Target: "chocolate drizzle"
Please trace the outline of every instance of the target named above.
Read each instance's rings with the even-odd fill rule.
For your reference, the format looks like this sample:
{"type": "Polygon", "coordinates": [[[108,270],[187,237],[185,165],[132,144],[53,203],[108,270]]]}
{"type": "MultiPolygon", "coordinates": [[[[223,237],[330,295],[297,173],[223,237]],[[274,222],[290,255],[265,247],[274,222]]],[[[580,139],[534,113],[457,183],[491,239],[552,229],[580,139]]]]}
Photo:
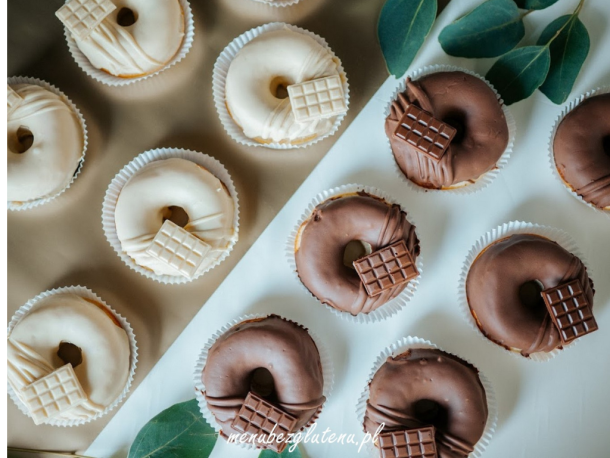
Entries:
{"type": "Polygon", "coordinates": [[[356,315],[360,313],[369,313],[400,294],[407,284],[398,285],[370,298],[356,272],[343,265],[343,250],[350,241],[359,240],[369,243],[374,251],[404,238],[408,249],[414,260],[419,254],[419,241],[415,233],[415,227],[408,222],[405,214],[398,205],[391,205],[376,197],[361,193],[357,195],[350,195],[324,202],[317,207],[302,231],[300,246],[296,252],[295,257],[299,278],[312,294],[323,303],[342,311],[356,315]]]}
{"type": "Polygon", "coordinates": [[[364,430],[373,433],[383,423],[385,432],[429,426],[434,426],[436,430],[436,440],[439,458],[465,458],[471,453],[484,432],[488,411],[485,391],[480,381],[476,368],[456,357],[434,349],[414,349],[396,357],[390,357],[377,372],[370,383],[370,395],[367,405],[364,420],[364,430]],[[443,414],[432,418],[424,418],[417,412],[417,404],[423,400],[437,403],[443,414]]]}
{"type": "Polygon", "coordinates": [[[415,82],[407,79],[405,92],[400,94],[392,104],[385,125],[385,130],[390,142],[397,164],[408,179],[423,187],[440,189],[464,182],[475,180],[495,166],[508,144],[508,126],[501,106],[494,92],[479,78],[458,71],[456,72],[440,72],[424,76],[415,82]],[[440,161],[435,161],[407,143],[394,137],[393,133],[408,104],[413,104],[430,113],[437,119],[451,125],[457,129],[458,133],[440,161]]]}

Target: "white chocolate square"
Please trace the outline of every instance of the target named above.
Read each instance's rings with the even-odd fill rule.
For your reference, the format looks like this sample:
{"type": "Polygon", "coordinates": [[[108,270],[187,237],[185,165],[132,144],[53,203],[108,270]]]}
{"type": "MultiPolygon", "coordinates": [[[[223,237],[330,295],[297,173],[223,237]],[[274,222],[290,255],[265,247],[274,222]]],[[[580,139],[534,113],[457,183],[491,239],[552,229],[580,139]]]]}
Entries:
{"type": "Polygon", "coordinates": [[[53,372],[25,387],[21,392],[23,400],[37,425],[45,423],[63,413],[85,402],[88,398],[83,389],[73,369],[71,364],[67,364],[53,372]]]}
{"type": "Polygon", "coordinates": [[[9,116],[17,107],[23,100],[23,98],[7,84],[7,116],[9,116]]]}
{"type": "Polygon", "coordinates": [[[342,85],[341,78],[337,75],[326,77],[292,85],[287,87],[293,113],[297,122],[306,122],[311,120],[330,117],[347,111],[347,107],[342,85]]]}
{"type": "Polygon", "coordinates": [[[111,0],[69,0],[56,12],[56,16],[61,20],[69,32],[79,39],[85,39],[110,13],[116,9],[116,5],[111,0]]]}
{"type": "Polygon", "coordinates": [[[166,220],[146,251],[147,254],[171,267],[178,273],[190,279],[194,277],[211,247],[210,245],[190,233],[170,220],[166,220]]]}

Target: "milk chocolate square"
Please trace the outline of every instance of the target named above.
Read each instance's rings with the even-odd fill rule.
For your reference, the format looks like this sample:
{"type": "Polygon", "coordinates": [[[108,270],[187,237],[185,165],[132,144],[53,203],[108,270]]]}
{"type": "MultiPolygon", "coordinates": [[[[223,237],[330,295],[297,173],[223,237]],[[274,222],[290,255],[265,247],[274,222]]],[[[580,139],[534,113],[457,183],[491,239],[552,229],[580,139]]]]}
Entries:
{"type": "Polygon", "coordinates": [[[563,343],[568,343],[578,338],[597,330],[598,326],[592,312],[591,307],[584,293],[582,285],[578,279],[561,284],[556,287],[545,290],[541,293],[552,320],[558,330],[563,343]]]}
{"type": "Polygon", "coordinates": [[[251,435],[256,435],[255,445],[259,447],[268,448],[280,454],[287,446],[288,434],[293,432],[297,422],[297,418],[283,411],[252,392],[249,392],[238,414],[231,424],[232,428],[239,432],[251,435]],[[275,441],[267,443],[269,436],[273,432],[276,437],[275,441]],[[283,435],[282,440],[278,442],[277,437],[279,434],[283,435]],[[258,442],[261,437],[264,443],[258,442]]]}
{"type": "Polygon", "coordinates": [[[431,426],[429,427],[382,433],[378,438],[378,442],[381,458],[437,458],[437,453],[435,439],[435,428],[431,426]]]}
{"type": "Polygon", "coordinates": [[[398,125],[394,133],[396,137],[408,143],[435,161],[440,161],[446,152],[450,144],[456,133],[456,129],[449,125],[432,117],[429,113],[410,103],[407,108],[398,125]]]}
{"type": "Polygon", "coordinates": [[[401,240],[357,260],[353,264],[356,271],[360,277],[368,296],[372,297],[380,294],[384,291],[393,287],[407,282],[419,275],[417,268],[404,240],[401,240]]]}
{"type": "Polygon", "coordinates": [[[298,83],[287,87],[292,110],[297,122],[306,122],[315,119],[330,117],[347,111],[347,107],[340,75],[331,76],[298,83]]]}
{"type": "Polygon", "coordinates": [[[195,276],[205,257],[210,249],[210,245],[190,233],[170,220],[166,220],[153,240],[150,246],[146,249],[146,253],[164,263],[172,268],[179,274],[191,279],[195,276]]]}
{"type": "Polygon", "coordinates": [[[88,399],[73,369],[71,364],[66,364],[53,372],[27,386],[21,391],[22,397],[36,425],[42,424],[75,407],[80,405],[88,399]]]}
{"type": "Polygon", "coordinates": [[[77,38],[82,40],[88,37],[91,32],[113,11],[116,9],[116,5],[110,0],[68,0],[55,14],[62,22],[71,34],[77,38]]]}

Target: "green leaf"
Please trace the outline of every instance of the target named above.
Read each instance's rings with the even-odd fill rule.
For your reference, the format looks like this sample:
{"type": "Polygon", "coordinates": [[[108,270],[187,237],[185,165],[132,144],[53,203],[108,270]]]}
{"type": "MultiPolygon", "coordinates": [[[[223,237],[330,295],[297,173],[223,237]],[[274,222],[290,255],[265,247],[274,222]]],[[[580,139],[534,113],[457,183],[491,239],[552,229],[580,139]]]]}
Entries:
{"type": "Polygon", "coordinates": [[[488,0],[480,5],[468,14],[444,28],[439,37],[439,42],[446,53],[453,56],[472,58],[497,57],[502,55],[514,48],[524,36],[525,30],[521,14],[513,0],[488,0]]]}
{"type": "Polygon", "coordinates": [[[206,423],[201,414],[196,399],[182,403],[176,404],[158,414],[141,429],[130,449],[128,458],[205,458],[210,456],[218,435],[211,426],[206,423]]]}
{"type": "Polygon", "coordinates": [[[293,452],[289,451],[291,446],[289,445],[281,454],[277,454],[277,453],[271,450],[264,450],[259,454],[259,458],[279,458],[277,457],[286,458],[301,458],[302,456],[299,447],[295,447],[293,452]]]}
{"type": "Polygon", "coordinates": [[[510,105],[528,97],[544,82],[549,70],[550,64],[550,52],[548,46],[528,46],[526,47],[518,48],[510,52],[498,59],[488,72],[486,77],[501,95],[507,105],[510,105]]]}
{"type": "Polygon", "coordinates": [[[519,8],[530,10],[539,10],[544,9],[556,3],[559,0],[515,0],[519,8]]]}
{"type": "Polygon", "coordinates": [[[538,45],[545,45],[550,43],[551,66],[546,80],[540,89],[551,101],[557,104],[561,104],[566,101],[574,85],[576,79],[588,54],[590,46],[590,40],[588,32],[585,26],[576,15],[566,15],[555,20],[545,28],[538,41],[538,45]]]}
{"type": "Polygon", "coordinates": [[[437,0],[387,0],[382,8],[377,30],[380,44],[389,73],[397,77],[402,76],[408,69],[431,29],[435,19],[437,10],[437,0]]]}

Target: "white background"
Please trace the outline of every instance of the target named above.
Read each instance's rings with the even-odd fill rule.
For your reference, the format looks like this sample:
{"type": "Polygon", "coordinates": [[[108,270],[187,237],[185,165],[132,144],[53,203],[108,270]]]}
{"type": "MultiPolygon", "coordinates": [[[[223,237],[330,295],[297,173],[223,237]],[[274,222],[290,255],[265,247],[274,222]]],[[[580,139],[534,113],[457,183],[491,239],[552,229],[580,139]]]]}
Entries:
{"type": "MultiPolygon", "coordinates": [[[[354,412],[356,404],[378,352],[404,335],[417,335],[472,361],[492,381],[498,402],[499,416],[497,431],[485,455],[493,457],[607,457],[610,449],[610,353],[610,219],[577,201],[552,175],[548,159],[549,132],[562,107],[554,105],[540,92],[510,108],[517,122],[517,138],[512,158],[490,187],[474,195],[453,195],[445,193],[419,193],[411,190],[398,178],[383,130],[384,110],[398,81],[389,78],[189,325],[85,453],[92,456],[125,456],[139,429],[157,413],[175,403],[193,398],[192,372],[198,353],[210,336],[225,323],[246,313],[277,313],[310,327],[326,343],[334,363],[335,385],[317,425],[319,433],[329,427],[336,433],[355,433],[359,440],[363,436],[354,412]],[[457,306],[457,284],[462,263],[472,244],[485,232],[505,222],[518,219],[562,228],[575,238],[592,269],[596,288],[595,311],[600,330],[548,363],[536,363],[514,357],[477,336],[461,316],[457,306]],[[285,240],[308,203],[320,191],[352,181],[381,188],[399,200],[416,221],[424,258],[424,275],[413,299],[398,315],[378,324],[361,325],[340,319],[305,293],[289,269],[284,254],[285,240]]],[[[569,99],[596,87],[610,84],[610,3],[606,0],[587,0],[580,16],[591,36],[591,51],[569,99]]],[[[447,57],[436,40],[443,27],[474,7],[480,0],[453,0],[440,17],[411,69],[433,64],[452,63],[485,75],[493,60],[468,60],[447,57]]],[[[552,8],[526,16],[526,44],[534,44],[543,28],[556,17],[572,12],[578,0],[559,0],[552,8]]],[[[307,444],[304,449],[309,457],[333,457],[356,456],[356,447],[307,444]]],[[[244,450],[219,440],[213,457],[258,456],[258,452],[244,450]]]]}

